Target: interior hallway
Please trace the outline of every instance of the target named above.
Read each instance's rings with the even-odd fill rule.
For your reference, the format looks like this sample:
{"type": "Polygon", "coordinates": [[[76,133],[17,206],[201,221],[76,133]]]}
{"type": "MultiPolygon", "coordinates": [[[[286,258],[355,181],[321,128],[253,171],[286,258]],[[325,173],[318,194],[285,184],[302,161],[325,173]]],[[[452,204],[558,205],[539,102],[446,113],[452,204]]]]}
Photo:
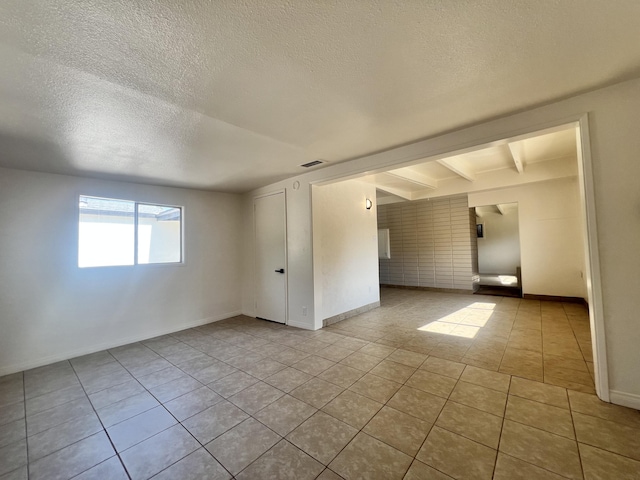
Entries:
{"type": "Polygon", "coordinates": [[[580,306],[505,298],[382,289],[382,307],[315,332],[296,329],[244,317],[235,318],[0,378],[0,479],[190,479],[194,478],[285,479],[425,479],[469,478],[480,479],[552,478],[629,479],[640,476],[640,412],[600,402],[593,393],[587,312],[580,306]]]}

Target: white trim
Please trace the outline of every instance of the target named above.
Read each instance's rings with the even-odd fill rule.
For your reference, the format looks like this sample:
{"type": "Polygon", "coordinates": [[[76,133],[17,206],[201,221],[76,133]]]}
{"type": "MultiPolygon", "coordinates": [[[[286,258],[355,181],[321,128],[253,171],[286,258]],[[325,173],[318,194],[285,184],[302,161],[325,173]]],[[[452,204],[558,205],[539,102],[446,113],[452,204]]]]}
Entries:
{"type": "Polygon", "coordinates": [[[159,336],[165,335],[219,321],[236,316],[242,315],[242,311],[234,311],[219,315],[202,319],[182,325],[178,328],[173,328],[158,330],[152,333],[128,337],[112,342],[107,342],[89,347],[85,347],[62,354],[58,354],[44,357],[34,361],[30,361],[11,365],[0,368],[0,376],[18,372],[81,356],[146,340],[159,336]]]}
{"type": "Polygon", "coordinates": [[[611,403],[635,409],[640,411],[640,395],[621,392],[612,390],[608,393],[610,393],[610,399],[611,403]]]}
{"type": "Polygon", "coordinates": [[[583,114],[579,120],[576,134],[579,175],[579,185],[583,212],[585,255],[585,263],[587,290],[595,372],[595,384],[596,392],[600,399],[606,402],[610,401],[608,370],[608,364],[606,352],[606,340],[602,293],[596,217],[593,171],[591,155],[588,119],[588,114],[583,114]]]}
{"type": "Polygon", "coordinates": [[[526,112],[420,141],[400,147],[338,164],[306,174],[303,178],[312,185],[325,185],[340,181],[400,168],[470,152],[482,148],[506,144],[546,133],[550,133],[572,127],[580,130],[578,157],[579,179],[585,219],[584,236],[586,249],[585,262],[594,358],[596,392],[602,400],[609,401],[609,386],[606,350],[605,325],[602,298],[593,173],[589,138],[588,117],[587,113],[578,113],[544,122],[535,123],[528,120],[526,112]]]}

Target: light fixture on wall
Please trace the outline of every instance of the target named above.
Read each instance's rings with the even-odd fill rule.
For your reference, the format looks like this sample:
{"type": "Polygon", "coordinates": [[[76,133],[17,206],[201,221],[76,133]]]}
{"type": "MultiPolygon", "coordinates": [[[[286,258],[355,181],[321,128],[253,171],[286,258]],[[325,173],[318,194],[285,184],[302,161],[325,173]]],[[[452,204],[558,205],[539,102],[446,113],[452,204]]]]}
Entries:
{"type": "Polygon", "coordinates": [[[371,200],[367,198],[365,204],[367,210],[370,210],[372,207],[372,202],[371,200]]]}

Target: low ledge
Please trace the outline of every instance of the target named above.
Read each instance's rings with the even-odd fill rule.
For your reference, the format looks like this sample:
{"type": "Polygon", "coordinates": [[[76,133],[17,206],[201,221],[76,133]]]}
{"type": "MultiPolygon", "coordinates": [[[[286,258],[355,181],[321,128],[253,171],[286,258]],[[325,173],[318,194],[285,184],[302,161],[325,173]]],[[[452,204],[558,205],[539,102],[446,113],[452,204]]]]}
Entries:
{"type": "Polygon", "coordinates": [[[472,289],[440,288],[436,287],[412,286],[388,284],[382,284],[379,286],[386,288],[392,288],[412,290],[427,291],[433,292],[444,293],[464,294],[471,295],[474,293],[472,289]]]}
{"type": "Polygon", "coordinates": [[[329,317],[323,320],[323,328],[360,314],[361,314],[374,309],[380,307],[380,301],[377,301],[342,313],[331,317],[329,317]]]}
{"type": "Polygon", "coordinates": [[[526,292],[523,296],[524,299],[529,300],[534,300],[556,302],[569,303],[580,304],[588,308],[588,303],[584,298],[580,297],[574,297],[558,296],[546,295],[526,294],[526,292]]]}

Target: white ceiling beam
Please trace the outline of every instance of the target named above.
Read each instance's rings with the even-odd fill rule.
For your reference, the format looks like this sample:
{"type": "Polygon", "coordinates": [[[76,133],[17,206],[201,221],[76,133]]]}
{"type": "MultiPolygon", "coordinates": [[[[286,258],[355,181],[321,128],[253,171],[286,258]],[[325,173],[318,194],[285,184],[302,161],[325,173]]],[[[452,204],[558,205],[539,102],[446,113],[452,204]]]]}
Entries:
{"type": "Polygon", "coordinates": [[[500,214],[501,215],[505,215],[505,210],[503,206],[499,204],[497,204],[495,205],[497,209],[500,214]]]}
{"type": "Polygon", "coordinates": [[[525,165],[523,147],[522,143],[511,142],[508,143],[509,151],[518,173],[523,174],[525,165]]]}
{"type": "Polygon", "coordinates": [[[383,173],[386,175],[392,176],[424,187],[432,189],[436,189],[438,185],[438,181],[426,175],[420,173],[408,167],[403,168],[383,173]]]}
{"type": "Polygon", "coordinates": [[[449,160],[445,159],[439,159],[438,163],[463,178],[471,182],[475,181],[476,173],[468,165],[462,166],[459,162],[455,163],[449,160]]]}
{"type": "Polygon", "coordinates": [[[380,190],[410,201],[412,200],[412,193],[398,188],[389,187],[375,183],[376,188],[380,190]]]}

